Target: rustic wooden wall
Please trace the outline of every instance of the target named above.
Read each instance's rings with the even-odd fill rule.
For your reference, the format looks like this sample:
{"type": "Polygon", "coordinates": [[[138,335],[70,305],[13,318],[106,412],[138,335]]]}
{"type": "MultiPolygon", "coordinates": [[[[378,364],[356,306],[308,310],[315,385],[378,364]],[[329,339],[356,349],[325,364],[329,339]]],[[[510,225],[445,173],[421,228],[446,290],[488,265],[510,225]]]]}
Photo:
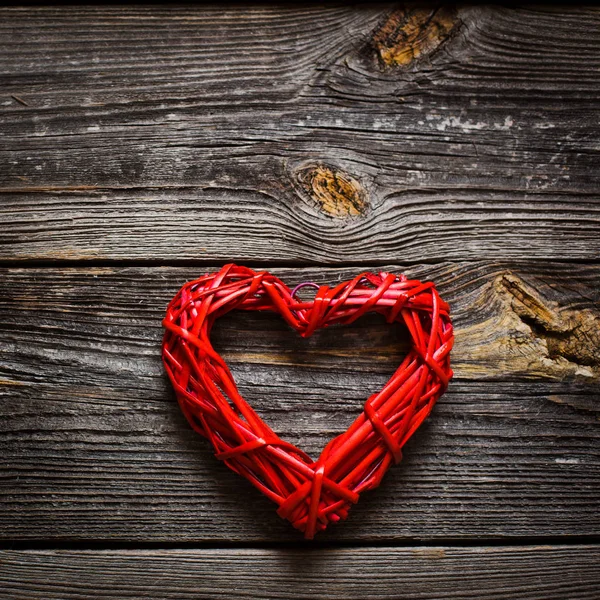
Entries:
{"type": "MultiPolygon", "coordinates": [[[[0,8],[0,598],[198,597],[409,598],[600,598],[600,400],[600,226],[599,175],[600,11],[593,8],[343,6],[291,6],[0,8]],[[457,376],[429,419],[407,446],[404,461],[353,509],[348,520],[307,543],[274,513],[274,506],[213,458],[207,443],[192,432],[179,412],[160,362],[161,319],[167,303],[182,283],[228,261],[269,269],[289,282],[334,282],[363,270],[395,270],[433,281],[451,304],[458,338],[452,361],[457,376]]],[[[388,379],[404,350],[404,333],[369,317],[348,328],[297,340],[276,317],[233,314],[219,322],[214,343],[230,363],[240,389],[282,436],[315,454],[353,420],[366,396],[388,379]]]]}

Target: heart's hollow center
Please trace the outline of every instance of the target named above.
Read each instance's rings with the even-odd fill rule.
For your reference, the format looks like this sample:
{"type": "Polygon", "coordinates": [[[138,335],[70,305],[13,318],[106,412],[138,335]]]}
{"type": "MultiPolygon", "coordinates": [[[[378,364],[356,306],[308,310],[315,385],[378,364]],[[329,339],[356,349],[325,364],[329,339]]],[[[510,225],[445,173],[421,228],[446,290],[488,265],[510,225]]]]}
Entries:
{"type": "MultiPolygon", "coordinates": [[[[358,319],[351,325],[317,329],[309,338],[302,338],[277,315],[263,312],[232,311],[217,320],[211,333],[212,345],[228,364],[240,393],[280,437],[301,448],[315,459],[328,441],[344,432],[361,412],[368,397],[383,387],[409,350],[410,340],[405,327],[397,323],[388,324],[381,315],[370,313],[358,319]]],[[[308,288],[297,294],[310,296],[312,290],[308,288]]]]}

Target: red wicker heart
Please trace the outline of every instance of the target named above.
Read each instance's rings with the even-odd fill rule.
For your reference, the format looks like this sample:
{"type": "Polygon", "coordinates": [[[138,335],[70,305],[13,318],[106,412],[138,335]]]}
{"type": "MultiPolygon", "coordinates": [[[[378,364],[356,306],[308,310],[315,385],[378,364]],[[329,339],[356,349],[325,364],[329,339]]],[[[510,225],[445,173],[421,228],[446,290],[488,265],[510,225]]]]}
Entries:
{"type": "Polygon", "coordinates": [[[408,279],[403,275],[364,273],[333,288],[308,284],[319,288],[313,301],[298,301],[292,291],[274,275],[231,264],[184,285],[170,303],[164,321],[163,361],[176,393],[181,408],[193,429],[213,442],[217,457],[279,505],[278,514],[287,519],[309,539],[332,522],[345,518],[362,491],[377,487],[392,462],[400,462],[402,455],[401,448],[422,423],[445,390],[452,375],[448,357],[454,340],[448,306],[439,296],[433,284],[408,279]],[[336,324],[349,324],[370,311],[384,315],[388,323],[404,322],[413,344],[404,360],[382,390],[368,398],[361,414],[345,432],[328,443],[318,460],[314,461],[301,450],[279,438],[240,395],[230,372],[222,357],[212,348],[209,337],[214,320],[233,309],[255,311],[264,310],[279,313],[287,323],[304,337],[310,336],[316,329],[336,324]]]}

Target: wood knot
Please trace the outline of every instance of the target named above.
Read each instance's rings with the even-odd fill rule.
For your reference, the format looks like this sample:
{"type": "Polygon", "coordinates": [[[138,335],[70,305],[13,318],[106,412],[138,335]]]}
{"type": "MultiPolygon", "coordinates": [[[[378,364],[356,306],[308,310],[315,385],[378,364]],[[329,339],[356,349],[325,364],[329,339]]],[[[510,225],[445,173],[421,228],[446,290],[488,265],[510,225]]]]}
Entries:
{"type": "Polygon", "coordinates": [[[409,4],[401,9],[393,11],[382,26],[374,34],[372,44],[381,62],[386,66],[407,66],[417,59],[432,54],[441,44],[447,40],[460,22],[455,8],[444,6],[436,7],[409,4]]]}
{"type": "Polygon", "coordinates": [[[362,185],[354,178],[342,170],[323,165],[312,165],[299,169],[296,174],[297,179],[303,189],[318,205],[321,210],[327,214],[339,218],[344,218],[364,215],[368,209],[367,195],[362,185]]]}
{"type": "Polygon", "coordinates": [[[458,331],[456,337],[460,375],[491,377],[517,374],[521,377],[540,377],[546,379],[560,379],[575,377],[591,382],[600,381],[600,316],[596,303],[587,297],[587,291],[574,287],[568,291],[560,285],[549,285],[536,278],[536,288],[511,271],[505,271],[496,276],[468,309],[471,314],[480,316],[476,321],[458,331]],[[574,302],[573,291],[578,292],[581,296],[574,302]]]}

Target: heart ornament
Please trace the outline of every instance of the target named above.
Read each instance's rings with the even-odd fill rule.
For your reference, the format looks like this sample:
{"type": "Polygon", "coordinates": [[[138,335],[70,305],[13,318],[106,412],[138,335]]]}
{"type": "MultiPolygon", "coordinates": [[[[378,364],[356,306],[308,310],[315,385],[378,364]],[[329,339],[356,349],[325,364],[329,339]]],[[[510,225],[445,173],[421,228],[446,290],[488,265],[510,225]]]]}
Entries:
{"type": "Polygon", "coordinates": [[[305,283],[291,290],[278,278],[266,271],[256,272],[246,267],[228,264],[219,271],[185,284],[169,304],[164,322],[163,361],[182,411],[194,430],[212,441],[217,458],[246,479],[278,505],[278,514],[289,521],[310,539],[330,523],[344,519],[363,491],[377,487],[390,465],[401,460],[403,446],[430,413],[435,403],[445,391],[452,375],[449,358],[454,339],[448,304],[441,299],[432,283],[412,280],[403,275],[363,273],[334,287],[305,283]],[[319,328],[349,324],[369,312],[381,313],[388,323],[402,322],[406,327],[412,343],[407,355],[384,387],[366,400],[363,411],[345,432],[329,442],[316,461],[292,444],[280,439],[241,396],[227,365],[210,343],[210,333],[215,320],[233,309],[252,311],[270,311],[278,314],[303,337],[308,337],[319,328]],[[295,292],[305,284],[318,288],[313,301],[299,301],[295,292]]]}

